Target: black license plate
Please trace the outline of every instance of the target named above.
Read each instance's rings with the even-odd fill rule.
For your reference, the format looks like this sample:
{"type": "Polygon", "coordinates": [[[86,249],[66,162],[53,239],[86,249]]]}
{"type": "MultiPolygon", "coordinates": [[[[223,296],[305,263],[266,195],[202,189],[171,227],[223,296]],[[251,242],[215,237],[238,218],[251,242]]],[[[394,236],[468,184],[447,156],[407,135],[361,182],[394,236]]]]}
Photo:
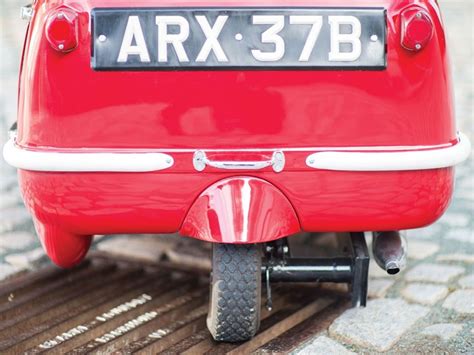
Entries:
{"type": "Polygon", "coordinates": [[[257,69],[364,69],[380,70],[386,68],[386,27],[385,10],[380,8],[347,9],[335,8],[234,8],[228,9],[202,8],[97,8],[92,11],[93,21],[93,38],[92,67],[96,70],[162,70],[191,69],[236,69],[240,68],[257,69]]]}

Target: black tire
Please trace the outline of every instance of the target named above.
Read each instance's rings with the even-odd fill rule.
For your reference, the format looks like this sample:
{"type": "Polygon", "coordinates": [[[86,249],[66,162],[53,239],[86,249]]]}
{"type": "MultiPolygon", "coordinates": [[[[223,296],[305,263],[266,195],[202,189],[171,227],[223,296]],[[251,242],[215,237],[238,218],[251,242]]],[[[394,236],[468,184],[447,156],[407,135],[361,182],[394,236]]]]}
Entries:
{"type": "Polygon", "coordinates": [[[207,320],[208,329],[216,341],[231,342],[238,342],[248,340],[256,334],[260,324],[261,292],[261,258],[260,247],[256,245],[236,245],[214,244],[213,251],[210,305],[207,320]]]}

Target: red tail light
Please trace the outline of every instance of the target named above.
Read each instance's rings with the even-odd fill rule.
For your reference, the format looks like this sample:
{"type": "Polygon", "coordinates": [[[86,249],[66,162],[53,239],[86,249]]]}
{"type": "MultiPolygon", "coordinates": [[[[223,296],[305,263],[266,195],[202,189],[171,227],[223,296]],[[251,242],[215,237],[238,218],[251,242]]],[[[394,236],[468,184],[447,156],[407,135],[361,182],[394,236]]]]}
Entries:
{"type": "Polygon", "coordinates": [[[55,50],[66,53],[76,48],[78,44],[78,15],[74,10],[67,8],[60,8],[52,12],[47,21],[45,29],[45,34],[48,41],[55,50]]]}
{"type": "Polygon", "coordinates": [[[401,17],[401,45],[406,49],[412,51],[421,51],[428,43],[433,35],[433,23],[427,11],[418,7],[410,7],[402,12],[401,17]]]}

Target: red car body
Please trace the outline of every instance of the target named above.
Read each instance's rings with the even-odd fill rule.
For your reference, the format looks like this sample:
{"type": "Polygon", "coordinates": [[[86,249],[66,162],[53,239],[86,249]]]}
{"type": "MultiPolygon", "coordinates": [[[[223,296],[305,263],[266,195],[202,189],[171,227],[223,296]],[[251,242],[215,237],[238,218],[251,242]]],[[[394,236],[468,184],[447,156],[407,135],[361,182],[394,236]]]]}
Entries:
{"type": "Polygon", "coordinates": [[[453,166],[466,157],[468,142],[457,134],[453,109],[452,88],[444,29],[437,2],[433,0],[304,0],[290,2],[282,0],[211,1],[90,0],[37,0],[26,38],[21,69],[18,114],[18,131],[14,144],[4,153],[8,161],[18,167],[21,190],[44,247],[54,263],[66,267],[74,265],[85,256],[93,234],[132,233],[175,233],[211,242],[236,243],[261,243],[284,237],[300,231],[380,231],[418,228],[431,224],[441,216],[449,204],[453,188],[453,166]],[[386,68],[382,70],[266,70],[96,71],[91,68],[91,13],[94,8],[135,7],[216,7],[349,7],[354,8],[381,7],[386,10],[386,68]],[[160,169],[130,167],[129,171],[100,167],[101,162],[119,155],[132,157],[165,153],[167,161],[160,169]],[[48,20],[59,11],[71,11],[75,31],[61,52],[47,37],[48,20]],[[404,27],[408,10],[422,11],[431,22],[430,35],[423,43],[423,48],[412,49],[404,27]],[[278,173],[270,166],[260,169],[222,170],[211,161],[267,162],[276,151],[284,153],[284,170],[278,173]],[[95,169],[72,169],[67,164],[81,154],[92,159],[97,154],[104,154],[95,169]],[[41,165],[42,153],[63,156],[64,168],[59,170],[54,163],[41,165]],[[197,151],[204,152],[208,163],[202,172],[193,163],[197,151]],[[11,149],[37,158],[36,163],[25,164],[11,149]],[[425,163],[425,157],[451,152],[435,163],[425,163]],[[340,158],[355,165],[337,167],[330,164],[340,158]]]}

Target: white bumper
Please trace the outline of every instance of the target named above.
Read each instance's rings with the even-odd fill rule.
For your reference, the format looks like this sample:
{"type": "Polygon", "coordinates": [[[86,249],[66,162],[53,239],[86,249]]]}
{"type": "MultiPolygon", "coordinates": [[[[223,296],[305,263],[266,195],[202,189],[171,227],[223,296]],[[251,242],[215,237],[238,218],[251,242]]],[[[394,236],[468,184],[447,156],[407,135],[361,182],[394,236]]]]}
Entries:
{"type": "Polygon", "coordinates": [[[24,170],[54,172],[149,172],[163,170],[171,167],[174,163],[173,158],[169,155],[161,153],[121,153],[95,152],[84,150],[84,152],[77,153],[61,152],[47,151],[49,152],[29,150],[22,148],[15,144],[13,136],[4,146],[3,151],[3,156],[6,162],[12,166],[24,170]]]}
{"type": "Polygon", "coordinates": [[[468,158],[471,152],[471,145],[469,140],[466,135],[459,133],[457,143],[452,145],[435,147],[405,147],[399,150],[394,150],[394,147],[365,147],[343,148],[333,148],[332,151],[323,151],[314,153],[308,156],[306,161],[307,165],[313,168],[318,169],[340,171],[399,171],[422,170],[445,168],[454,166],[462,162],[468,158]]]}
{"type": "MultiPolygon", "coordinates": [[[[457,143],[435,146],[395,147],[391,146],[371,147],[314,148],[307,151],[321,150],[309,155],[306,160],[307,166],[317,169],[340,171],[402,171],[435,169],[455,166],[467,159],[471,152],[471,145],[468,138],[460,132],[457,143]]],[[[25,170],[52,172],[149,172],[167,169],[173,166],[174,160],[171,155],[158,152],[99,152],[89,149],[83,149],[79,152],[55,151],[38,151],[22,148],[15,143],[15,138],[11,137],[2,150],[5,161],[14,167],[25,170]]],[[[300,151],[306,151],[306,149],[282,149],[283,152],[300,151]]],[[[195,151],[185,150],[191,153],[195,151]]]]}

